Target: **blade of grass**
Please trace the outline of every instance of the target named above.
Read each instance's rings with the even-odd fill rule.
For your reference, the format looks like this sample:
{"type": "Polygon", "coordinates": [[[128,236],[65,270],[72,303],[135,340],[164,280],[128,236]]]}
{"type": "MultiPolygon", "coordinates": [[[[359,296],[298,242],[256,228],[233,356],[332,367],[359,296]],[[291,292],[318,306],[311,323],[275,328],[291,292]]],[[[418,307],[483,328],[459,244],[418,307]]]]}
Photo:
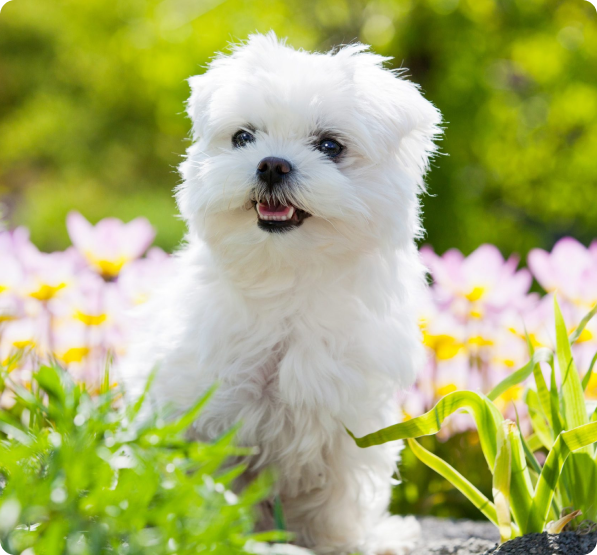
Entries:
{"type": "Polygon", "coordinates": [[[534,352],[530,361],[521,368],[510,375],[499,383],[488,393],[487,397],[492,401],[496,399],[501,395],[512,387],[521,383],[527,379],[533,372],[534,367],[540,362],[548,362],[553,358],[553,354],[547,348],[540,348],[534,352]]]}
{"type": "Polygon", "coordinates": [[[211,398],[220,384],[214,383],[197,402],[194,406],[181,416],[177,420],[158,429],[153,430],[152,433],[162,437],[173,436],[187,429],[197,418],[201,411],[211,398]]]}
{"type": "MultiPolygon", "coordinates": [[[[539,463],[534,455],[534,451],[530,447],[530,437],[529,441],[525,440],[521,430],[519,417],[518,410],[514,406],[516,414],[516,423],[523,449],[528,463],[535,472],[539,475],[541,471],[541,467],[539,463]]],[[[541,444],[539,441],[539,448],[541,448],[541,444]]]]}
{"type": "Polygon", "coordinates": [[[533,453],[539,450],[543,447],[542,443],[539,439],[536,434],[532,434],[525,440],[528,446],[529,450],[533,453]]]}
{"type": "Polygon", "coordinates": [[[597,422],[583,425],[568,431],[559,434],[552,449],[549,453],[538,481],[524,533],[542,532],[545,525],[556,487],[566,461],[571,452],[577,451],[597,441],[597,422]]]}
{"type": "Polygon", "coordinates": [[[284,531],[287,529],[284,514],[282,502],[280,496],[276,495],[274,499],[273,513],[275,525],[275,529],[284,531]]]}
{"type": "MultiPolygon", "coordinates": [[[[539,399],[543,413],[547,420],[551,429],[554,427],[553,416],[551,410],[550,394],[540,364],[536,364],[533,368],[533,373],[539,399]]],[[[553,354],[550,362],[553,363],[553,354]]]]}
{"type": "MultiPolygon", "coordinates": [[[[561,396],[564,407],[564,411],[565,428],[572,429],[583,425],[588,422],[588,418],[585,404],[584,395],[577,369],[572,356],[571,347],[563,317],[556,298],[554,295],[554,307],[556,326],[557,358],[562,375],[561,396]]],[[[594,450],[589,446],[583,449],[592,455],[594,450]]]]}
{"type": "Polygon", "coordinates": [[[508,427],[508,439],[510,444],[511,456],[511,486],[510,501],[512,513],[521,533],[525,533],[523,526],[526,522],[531,505],[534,492],[529,471],[527,466],[521,434],[514,423],[510,423],[508,427]]]}
{"type": "Polygon", "coordinates": [[[534,353],[535,350],[531,339],[528,333],[526,326],[524,326],[525,339],[526,341],[529,352],[529,356],[532,357],[534,353]]]}
{"type": "Polygon", "coordinates": [[[582,385],[583,391],[587,392],[586,391],[593,373],[593,369],[597,360],[597,352],[593,357],[588,370],[584,377],[583,376],[582,385]]]}
{"type": "Polygon", "coordinates": [[[481,394],[469,391],[459,391],[448,394],[444,397],[426,414],[380,430],[357,439],[347,428],[347,431],[359,447],[363,448],[401,439],[408,439],[435,434],[439,431],[444,420],[458,410],[464,410],[473,416],[478,430],[482,450],[490,468],[493,472],[498,443],[501,438],[503,417],[494,404],[481,394]]]}
{"type": "Polygon", "coordinates": [[[128,420],[132,422],[139,414],[143,405],[149,394],[152,385],[157,373],[157,368],[153,368],[145,384],[144,389],[142,393],[137,399],[134,404],[129,404],[127,407],[127,414],[128,420]]]}
{"type": "Polygon", "coordinates": [[[555,374],[555,366],[552,362],[551,366],[550,383],[550,403],[552,419],[552,424],[554,436],[557,436],[563,429],[562,418],[560,414],[559,392],[558,391],[555,374]]]}
{"type": "Polygon", "coordinates": [[[106,360],[100,388],[100,394],[104,395],[108,393],[110,389],[110,369],[112,362],[112,357],[109,352],[106,357],[106,360]]]}
{"type": "Polygon", "coordinates": [[[443,477],[473,503],[476,508],[480,511],[495,525],[499,527],[497,514],[495,505],[471,483],[454,468],[437,456],[426,449],[413,439],[407,439],[408,445],[419,460],[443,477]]]}
{"type": "Polygon", "coordinates": [[[597,303],[581,321],[578,327],[571,333],[569,338],[570,344],[575,343],[580,337],[586,326],[589,322],[595,315],[597,312],[597,303]]]}
{"type": "Polygon", "coordinates": [[[511,453],[509,435],[510,421],[503,422],[504,432],[502,440],[499,446],[493,475],[492,486],[492,491],[500,535],[500,539],[502,543],[511,539],[512,535],[510,504],[510,491],[512,470],[511,465],[511,453]]]}
{"type": "Polygon", "coordinates": [[[525,401],[528,407],[529,413],[535,434],[539,439],[544,447],[549,450],[553,446],[554,440],[553,432],[548,423],[545,416],[542,411],[538,395],[534,390],[530,389],[526,392],[525,401]]]}

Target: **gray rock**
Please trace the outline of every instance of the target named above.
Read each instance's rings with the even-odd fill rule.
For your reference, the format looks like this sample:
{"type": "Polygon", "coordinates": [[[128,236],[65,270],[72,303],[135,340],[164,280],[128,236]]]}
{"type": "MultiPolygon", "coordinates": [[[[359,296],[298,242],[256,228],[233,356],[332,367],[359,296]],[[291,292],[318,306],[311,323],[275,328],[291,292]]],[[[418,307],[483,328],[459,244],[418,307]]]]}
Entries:
{"type": "Polygon", "coordinates": [[[476,521],[443,519],[432,517],[424,517],[419,519],[422,531],[422,539],[416,551],[416,555],[482,555],[489,549],[494,547],[499,539],[499,534],[495,526],[488,522],[476,521]]]}
{"type": "Polygon", "coordinates": [[[430,517],[422,517],[418,519],[421,526],[422,533],[425,543],[449,539],[463,539],[478,538],[494,542],[499,541],[499,533],[496,527],[492,523],[485,521],[458,520],[430,517]]]}
{"type": "Polygon", "coordinates": [[[466,540],[459,539],[443,540],[432,542],[427,544],[416,551],[416,555],[482,555],[495,546],[495,542],[476,538],[471,538],[466,540]]]}

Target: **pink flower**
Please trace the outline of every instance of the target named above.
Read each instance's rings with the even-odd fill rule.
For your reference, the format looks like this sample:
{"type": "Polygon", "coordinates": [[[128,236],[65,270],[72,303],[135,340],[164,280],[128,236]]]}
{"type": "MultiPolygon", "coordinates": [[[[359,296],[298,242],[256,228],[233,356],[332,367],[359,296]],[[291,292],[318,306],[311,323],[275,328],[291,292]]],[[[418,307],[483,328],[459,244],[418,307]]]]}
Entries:
{"type": "Polygon", "coordinates": [[[45,253],[31,249],[21,255],[21,262],[25,275],[20,290],[22,295],[35,299],[42,302],[47,302],[64,293],[64,290],[71,286],[75,278],[76,273],[80,265],[80,260],[77,253],[72,249],[61,252],[45,253]]]}
{"type": "Polygon", "coordinates": [[[568,237],[562,239],[557,242],[550,253],[540,249],[535,249],[530,252],[528,258],[528,264],[537,280],[547,292],[557,291],[560,295],[572,303],[590,308],[597,302],[597,241],[593,243],[588,249],[573,238],[568,237]]]}
{"type": "Polygon", "coordinates": [[[455,249],[449,250],[442,256],[436,255],[431,247],[425,246],[420,250],[424,262],[430,270],[434,281],[434,294],[440,304],[455,302],[462,316],[484,317],[489,312],[498,312],[508,307],[524,308],[530,302],[527,294],[532,282],[531,274],[525,269],[517,271],[518,259],[513,256],[505,260],[498,249],[492,245],[484,244],[467,257],[455,249]]]}
{"type": "Polygon", "coordinates": [[[149,299],[152,293],[168,279],[174,272],[174,258],[170,256],[161,249],[155,247],[149,250],[146,257],[128,264],[123,270],[118,280],[118,286],[123,296],[132,307],[143,303],[149,299]]]}
{"type": "Polygon", "coordinates": [[[142,256],[155,237],[155,231],[149,222],[144,218],[137,218],[126,224],[115,218],[105,218],[93,227],[79,212],[70,212],[67,218],[67,228],[73,244],[95,270],[106,279],[113,279],[119,274],[124,265],[142,256]]]}

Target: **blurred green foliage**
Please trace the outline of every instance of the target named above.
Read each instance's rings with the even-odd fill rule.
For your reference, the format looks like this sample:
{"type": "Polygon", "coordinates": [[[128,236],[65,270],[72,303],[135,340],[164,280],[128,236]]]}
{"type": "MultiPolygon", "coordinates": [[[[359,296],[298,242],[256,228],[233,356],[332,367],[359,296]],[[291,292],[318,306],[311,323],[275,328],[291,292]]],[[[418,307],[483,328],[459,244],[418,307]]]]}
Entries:
{"type": "Polygon", "coordinates": [[[286,533],[279,531],[252,534],[257,516],[255,505],[267,497],[272,481],[272,475],[263,474],[237,495],[230,491],[232,483],[247,467],[242,464],[223,464],[252,452],[234,446],[235,429],[210,444],[185,440],[185,433],[207,400],[207,395],[191,410],[176,420],[166,423],[158,418],[143,422],[138,418],[139,404],[113,409],[120,392],[106,389],[99,395],[90,396],[82,384],[74,384],[67,373],[55,367],[42,367],[34,372],[31,390],[11,383],[9,369],[0,368],[0,491],[0,544],[10,554],[30,553],[33,546],[37,555],[98,555],[108,553],[124,555],[165,555],[169,553],[188,554],[207,552],[224,555],[240,555],[248,553],[247,541],[286,540],[286,533]]]}
{"type": "Polygon", "coordinates": [[[440,251],[456,246],[468,252],[483,242],[493,242],[505,251],[527,252],[533,246],[549,247],[559,235],[571,234],[586,242],[597,235],[597,12],[586,0],[258,0],[118,0],[114,2],[63,0],[12,0],[0,13],[0,191],[12,224],[23,223],[31,227],[34,240],[47,250],[67,245],[64,217],[69,209],[78,209],[92,220],[111,215],[126,219],[145,214],[158,228],[158,245],[172,249],[182,236],[183,224],[174,217],[176,210],[170,192],[178,180],[175,168],[188,143],[189,123],[182,112],[188,89],[184,79],[198,72],[216,51],[225,50],[229,41],[245,38],[250,32],[274,30],[295,46],[321,50],[356,39],[372,44],[376,51],[394,57],[393,66],[404,66],[445,115],[446,132],[441,151],[428,180],[431,195],[424,199],[428,240],[440,251]]]}

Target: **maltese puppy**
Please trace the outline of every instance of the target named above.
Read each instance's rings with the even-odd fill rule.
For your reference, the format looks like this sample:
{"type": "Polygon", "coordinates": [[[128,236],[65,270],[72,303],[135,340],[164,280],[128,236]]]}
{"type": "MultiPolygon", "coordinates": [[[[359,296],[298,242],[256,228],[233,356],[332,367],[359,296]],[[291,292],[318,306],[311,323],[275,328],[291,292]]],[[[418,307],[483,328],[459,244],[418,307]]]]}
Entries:
{"type": "Polygon", "coordinates": [[[250,475],[266,467],[277,468],[276,494],[280,497],[289,530],[295,533],[296,543],[320,554],[409,554],[419,534],[413,518],[390,517],[387,511],[400,445],[395,443],[359,450],[344,428],[360,436],[398,421],[396,391],[413,383],[422,353],[415,307],[423,295],[424,273],[414,241],[421,233],[418,198],[440,124],[439,111],[422,96],[417,86],[382,66],[386,59],[369,52],[367,47],[356,43],[325,54],[293,50],[271,34],[252,36],[228,56],[218,56],[203,75],[192,77],[188,113],[192,121],[193,142],[181,167],[182,181],[176,192],[177,203],[189,229],[186,246],[176,256],[177,273],[144,309],[142,338],[136,342],[122,370],[122,379],[135,396],[154,367],[158,369],[150,396],[155,404],[184,410],[216,381],[220,387],[194,426],[195,438],[212,440],[240,421],[239,442],[259,449],[250,462],[250,475]]]}

